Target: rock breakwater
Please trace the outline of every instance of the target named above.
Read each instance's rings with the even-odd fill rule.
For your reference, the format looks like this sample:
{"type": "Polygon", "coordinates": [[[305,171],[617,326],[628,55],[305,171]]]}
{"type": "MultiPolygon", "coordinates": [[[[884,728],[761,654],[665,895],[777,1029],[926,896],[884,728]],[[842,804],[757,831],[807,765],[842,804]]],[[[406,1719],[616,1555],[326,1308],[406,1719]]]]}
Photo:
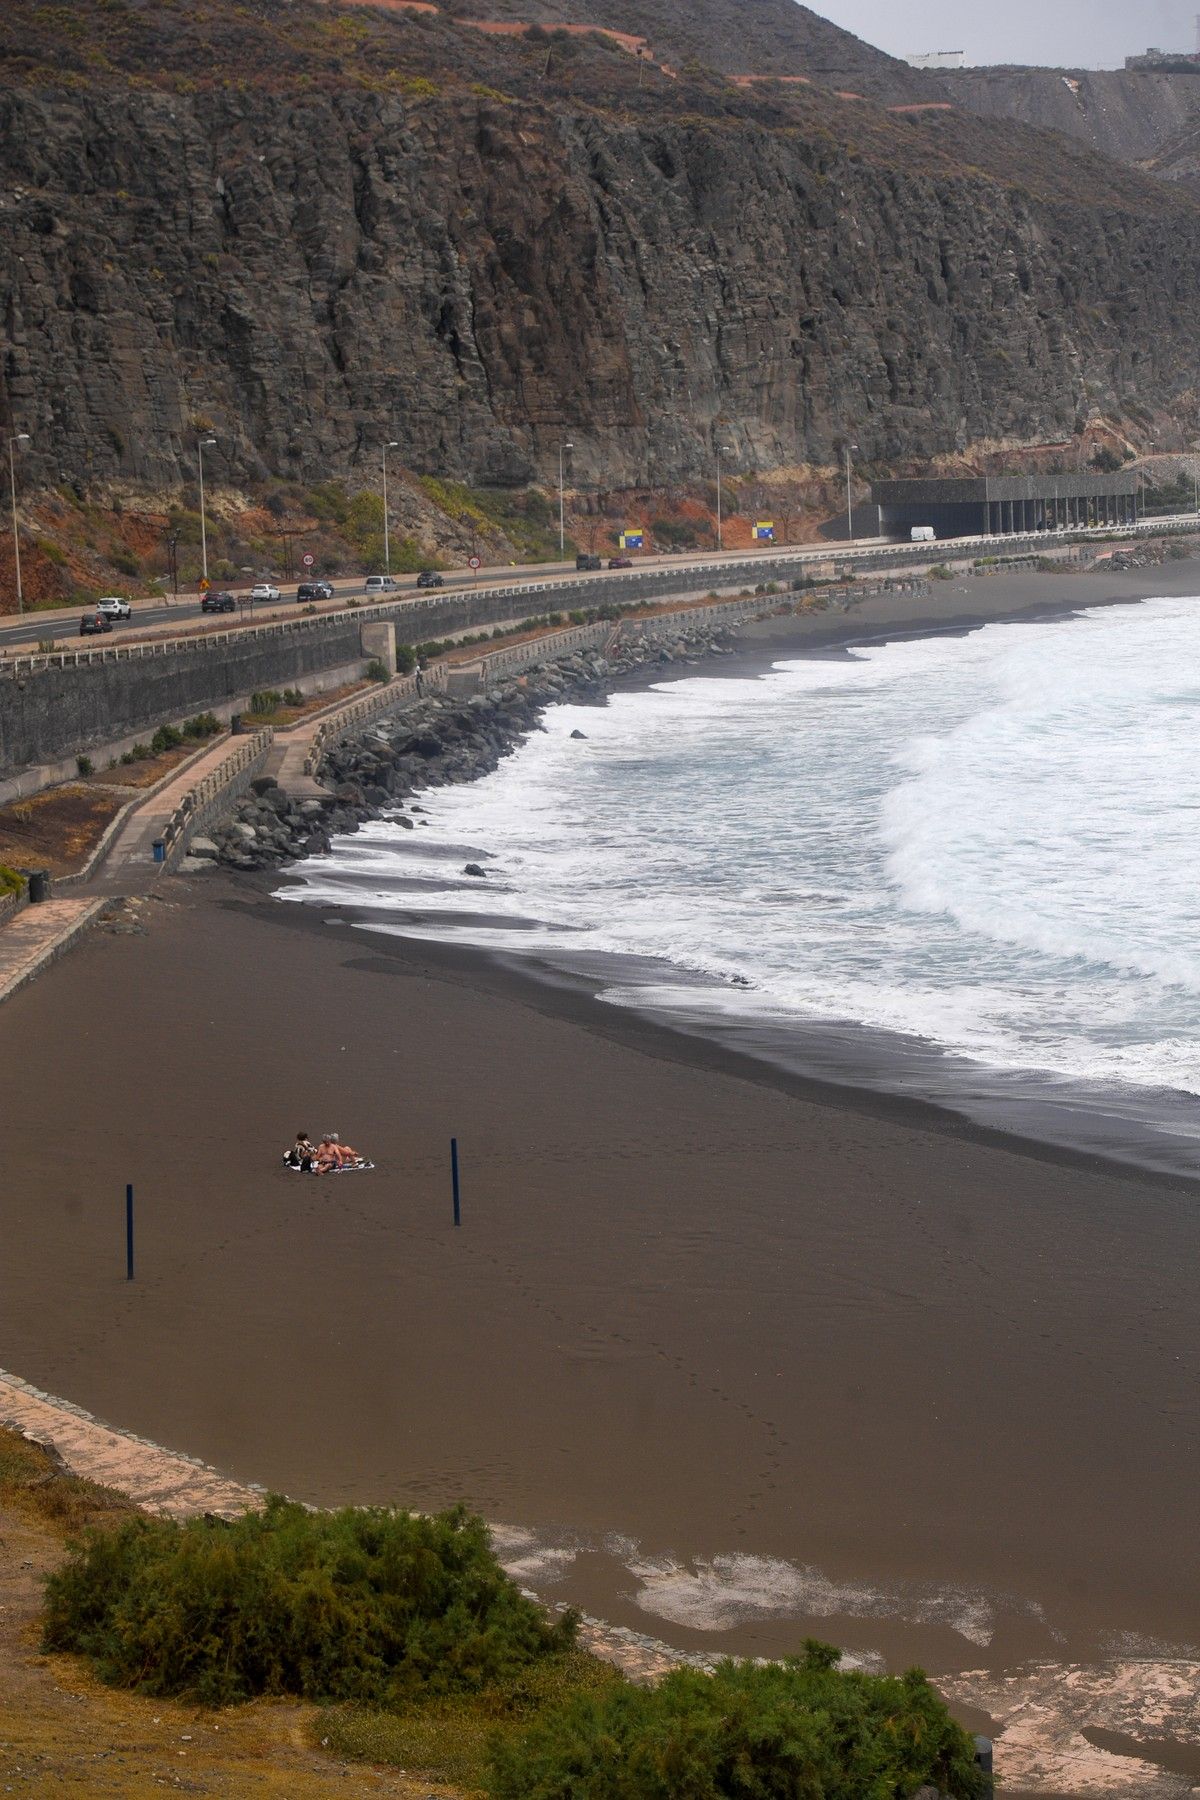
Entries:
{"type": "Polygon", "coordinates": [[[467,699],[430,694],[375,722],[348,740],[329,747],[318,775],[329,794],[296,800],[271,777],[260,777],[229,820],[191,844],[191,856],[250,871],[329,852],[333,836],[358,830],[364,822],[389,813],[404,827],[414,829],[421,809],[412,804],[413,796],[429,788],[465,783],[494,770],[540,723],[545,708],[556,703],[600,698],[617,679],[657,665],[695,664],[705,657],[733,654],[734,633],[728,624],[681,623],[677,634],[664,642],[633,638],[605,654],[589,650],[547,660],[467,699]]]}

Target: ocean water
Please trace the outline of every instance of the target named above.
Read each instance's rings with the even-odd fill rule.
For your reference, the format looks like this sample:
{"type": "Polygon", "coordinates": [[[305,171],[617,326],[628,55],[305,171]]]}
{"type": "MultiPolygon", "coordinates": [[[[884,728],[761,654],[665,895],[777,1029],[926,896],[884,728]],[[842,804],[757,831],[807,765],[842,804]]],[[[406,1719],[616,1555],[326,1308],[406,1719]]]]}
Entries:
{"type": "Polygon", "coordinates": [[[802,1070],[925,1096],[993,1123],[1190,1172],[1200,1161],[1200,601],[1164,600],[788,660],[757,676],[705,672],[587,707],[555,707],[540,732],[485,780],[423,797],[428,825],[412,833],[381,820],[305,866],[290,898],[362,908],[370,929],[470,943],[587,974],[607,1002],[641,1008],[802,1070]],[[466,860],[485,863],[487,882],[463,875],[466,860]]]}

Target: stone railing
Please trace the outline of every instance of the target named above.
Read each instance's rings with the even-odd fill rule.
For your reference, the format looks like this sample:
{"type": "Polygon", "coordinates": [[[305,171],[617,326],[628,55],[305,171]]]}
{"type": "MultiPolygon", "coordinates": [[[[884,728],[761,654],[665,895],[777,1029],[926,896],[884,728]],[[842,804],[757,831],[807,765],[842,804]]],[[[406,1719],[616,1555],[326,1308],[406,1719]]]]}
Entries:
{"type": "Polygon", "coordinates": [[[274,737],[271,727],[265,727],[252,735],[235,742],[230,754],[184,795],[163,829],[164,861],[169,868],[182,858],[192,837],[228,809],[229,803],[247,790],[252,779],[264,768],[274,737]]]}
{"type": "Polygon", "coordinates": [[[28,903],[28,888],[27,884],[18,892],[7,891],[0,896],[0,928],[21,910],[28,903]]]}
{"type": "Polygon", "coordinates": [[[368,694],[360,696],[334,711],[322,721],[314,735],[304,765],[304,774],[314,776],[328,747],[348,735],[354,728],[427,692],[443,690],[447,684],[446,664],[438,663],[420,672],[395,678],[368,694]]]}

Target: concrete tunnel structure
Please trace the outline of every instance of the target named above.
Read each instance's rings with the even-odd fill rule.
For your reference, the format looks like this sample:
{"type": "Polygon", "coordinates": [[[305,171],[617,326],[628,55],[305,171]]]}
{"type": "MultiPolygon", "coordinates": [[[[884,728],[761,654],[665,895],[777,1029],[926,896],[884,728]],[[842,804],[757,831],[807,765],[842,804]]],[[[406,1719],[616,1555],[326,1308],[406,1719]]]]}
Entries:
{"type": "Polygon", "coordinates": [[[1003,476],[887,481],[872,483],[872,501],[879,511],[880,536],[908,539],[914,526],[932,526],[938,538],[1020,535],[1037,532],[1135,523],[1137,512],[1137,473],[1124,471],[1111,474],[1066,473],[1054,476],[1003,476]]]}

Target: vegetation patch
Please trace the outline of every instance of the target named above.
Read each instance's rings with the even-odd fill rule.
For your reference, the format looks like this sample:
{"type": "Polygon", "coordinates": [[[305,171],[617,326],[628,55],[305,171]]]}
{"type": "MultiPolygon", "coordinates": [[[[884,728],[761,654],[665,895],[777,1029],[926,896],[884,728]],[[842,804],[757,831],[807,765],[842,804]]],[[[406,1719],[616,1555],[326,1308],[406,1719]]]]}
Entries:
{"type": "Polygon", "coordinates": [[[712,1676],[690,1669],[675,1670],[653,1689],[641,1689],[622,1683],[598,1694],[580,1694],[545,1712],[525,1733],[497,1742],[486,1790],[492,1800],[667,1800],[667,1796],[739,1796],[743,1800],[897,1800],[929,1782],[954,1800],[977,1800],[991,1792],[991,1781],[975,1766],[973,1742],[954,1721],[920,1669],[897,1678],[838,1671],[839,1651],[810,1639],[803,1657],[768,1666],[723,1662],[712,1676]]]}
{"type": "Polygon", "coordinates": [[[533,1663],[562,1654],[574,1641],[574,1614],[552,1627],[498,1565],[483,1522],[460,1508],[432,1517],[379,1508],[316,1513],[274,1495],[263,1509],[228,1524],[209,1517],[178,1523],[137,1517],[112,1533],[88,1532],[67,1563],[47,1580],[44,1648],[81,1652],[110,1684],[156,1695],[184,1695],[215,1706],[273,1694],[393,1706],[503,1684],[533,1663]]]}

